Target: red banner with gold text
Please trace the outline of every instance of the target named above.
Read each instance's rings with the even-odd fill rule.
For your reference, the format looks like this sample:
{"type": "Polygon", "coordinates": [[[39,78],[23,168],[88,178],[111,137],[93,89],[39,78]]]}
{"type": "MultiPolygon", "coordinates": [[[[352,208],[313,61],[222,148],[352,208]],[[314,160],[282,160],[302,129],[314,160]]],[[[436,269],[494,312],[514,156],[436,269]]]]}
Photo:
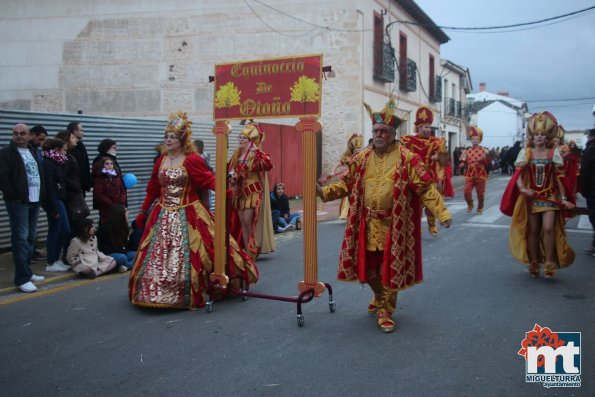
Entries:
{"type": "Polygon", "coordinates": [[[321,112],[322,78],[322,54],[298,56],[247,61],[215,65],[214,108],[214,121],[249,119],[309,117],[319,117],[321,112]]]}

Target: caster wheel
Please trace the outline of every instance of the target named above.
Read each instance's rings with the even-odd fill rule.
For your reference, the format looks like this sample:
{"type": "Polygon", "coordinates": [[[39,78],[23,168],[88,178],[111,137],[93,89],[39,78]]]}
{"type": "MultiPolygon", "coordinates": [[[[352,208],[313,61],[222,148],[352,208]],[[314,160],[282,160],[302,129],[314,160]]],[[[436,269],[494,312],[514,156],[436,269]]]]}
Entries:
{"type": "Polygon", "coordinates": [[[206,312],[209,313],[213,312],[213,302],[207,302],[206,305],[206,312]]]}
{"type": "Polygon", "coordinates": [[[304,324],[304,319],[303,315],[298,315],[297,317],[297,321],[298,327],[302,327],[304,324]]]}
{"type": "Polygon", "coordinates": [[[329,310],[332,314],[333,313],[336,311],[336,304],[333,300],[333,302],[329,302],[329,310]]]}

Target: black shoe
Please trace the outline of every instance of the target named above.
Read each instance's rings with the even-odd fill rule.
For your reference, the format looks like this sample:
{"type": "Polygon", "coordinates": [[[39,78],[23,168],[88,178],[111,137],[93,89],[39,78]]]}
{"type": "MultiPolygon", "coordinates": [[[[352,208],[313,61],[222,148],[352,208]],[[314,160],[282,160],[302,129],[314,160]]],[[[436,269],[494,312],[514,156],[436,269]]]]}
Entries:
{"type": "Polygon", "coordinates": [[[43,260],[47,258],[47,255],[37,250],[35,250],[33,254],[32,260],[43,260]]]}

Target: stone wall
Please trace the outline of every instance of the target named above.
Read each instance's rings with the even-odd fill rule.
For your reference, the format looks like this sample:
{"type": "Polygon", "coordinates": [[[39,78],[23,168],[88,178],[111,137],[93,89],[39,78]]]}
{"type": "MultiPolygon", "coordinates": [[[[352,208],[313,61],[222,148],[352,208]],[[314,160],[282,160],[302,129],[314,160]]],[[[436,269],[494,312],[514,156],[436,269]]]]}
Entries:
{"type": "MultiPolygon", "coordinates": [[[[21,5],[21,11],[15,11],[17,0],[7,0],[13,7],[0,6],[6,17],[0,17],[5,27],[0,26],[1,42],[10,42],[12,61],[0,62],[0,107],[50,111],[61,111],[120,116],[162,117],[175,110],[185,109],[195,121],[212,121],[213,86],[207,80],[214,72],[214,65],[233,61],[294,55],[323,53],[324,65],[331,65],[337,77],[323,81],[322,121],[323,125],[323,171],[329,171],[344,150],[347,138],[354,132],[369,134],[369,122],[361,103],[364,99],[375,109],[381,109],[394,86],[372,80],[372,11],[378,11],[380,1],[328,0],[297,2],[282,0],[274,1],[274,7],[283,10],[289,17],[252,2],[254,11],[238,0],[203,0],[197,3],[164,2],[159,0],[122,0],[116,3],[104,3],[91,0],[67,0],[54,4],[40,2],[21,5]],[[26,46],[42,54],[35,66],[35,57],[22,55],[19,51],[20,40],[28,40],[26,46]],[[23,35],[14,33],[17,26],[36,23],[40,26],[23,35]],[[31,47],[34,40],[39,40],[36,50],[31,47]],[[44,25],[48,39],[44,41],[44,25]]],[[[419,91],[412,93],[400,93],[402,106],[410,113],[423,101],[419,91]]],[[[419,51],[425,57],[426,46],[416,42],[419,29],[403,26],[409,35],[412,57],[419,51]]],[[[293,125],[296,119],[274,119],[277,123],[293,125]]],[[[392,7],[391,14],[401,12],[392,7]]],[[[429,50],[436,52],[437,44],[429,50]]]]}

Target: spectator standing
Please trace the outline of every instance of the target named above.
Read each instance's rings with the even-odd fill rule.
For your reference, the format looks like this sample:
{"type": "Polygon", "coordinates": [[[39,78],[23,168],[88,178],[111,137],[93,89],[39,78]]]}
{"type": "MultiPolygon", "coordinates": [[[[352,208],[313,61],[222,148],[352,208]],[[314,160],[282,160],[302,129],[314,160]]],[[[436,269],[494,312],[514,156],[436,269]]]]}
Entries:
{"type": "Polygon", "coordinates": [[[87,213],[76,214],[75,208],[79,206],[81,199],[84,201],[83,191],[80,182],[80,176],[78,168],[78,161],[71,154],[72,150],[76,147],[77,143],[76,137],[74,134],[67,131],[62,131],[56,135],[56,138],[63,140],[67,145],[67,156],[68,160],[63,166],[63,170],[66,186],[66,197],[65,201],[69,219],[71,234],[73,238],[78,228],[78,223],[89,215],[87,213]]]}
{"type": "Polygon", "coordinates": [[[111,159],[114,165],[114,169],[118,172],[121,178],[122,175],[121,168],[117,160],[117,144],[115,140],[109,139],[103,139],[99,144],[97,148],[98,155],[93,159],[92,166],[92,170],[96,163],[105,158],[111,159]]]}
{"type": "Polygon", "coordinates": [[[589,218],[591,224],[594,232],[591,246],[585,251],[595,256],[595,128],[589,130],[587,134],[588,139],[585,150],[583,152],[581,160],[580,173],[580,191],[587,201],[587,206],[591,211],[589,218]]]}
{"type": "Polygon", "coordinates": [[[508,168],[508,174],[512,174],[514,171],[515,164],[517,160],[518,154],[520,153],[521,149],[521,143],[520,141],[516,141],[512,147],[507,151],[506,156],[506,161],[508,168]]]}
{"type": "Polygon", "coordinates": [[[504,146],[501,150],[498,156],[500,168],[501,168],[501,172],[503,175],[508,173],[508,165],[506,159],[506,154],[509,148],[508,146],[504,146]]]}
{"type": "MultiPolygon", "coordinates": [[[[36,125],[30,129],[30,139],[29,143],[36,149],[36,153],[40,162],[42,162],[42,145],[47,137],[47,131],[44,127],[40,125],[36,125]]],[[[35,263],[37,259],[38,260],[42,260],[46,259],[46,255],[36,249],[34,249],[33,257],[31,263],[35,263]]]]}
{"type": "Polygon", "coordinates": [[[30,132],[27,125],[19,123],[14,126],[12,132],[12,139],[9,145],[0,150],[0,186],[9,218],[9,223],[11,231],[11,241],[15,271],[14,283],[23,292],[34,292],[38,289],[32,282],[44,281],[44,277],[33,274],[30,268],[34,247],[40,204],[44,202],[45,196],[43,170],[34,148],[29,144],[30,132]]]}
{"type": "Polygon", "coordinates": [[[206,164],[208,168],[212,170],[213,172],[213,169],[210,164],[210,154],[204,151],[204,143],[201,139],[197,139],[193,142],[195,146],[200,157],[202,157],[206,164]]]}
{"type": "Polygon", "coordinates": [[[65,203],[66,195],[66,184],[63,170],[68,160],[66,154],[67,146],[65,142],[56,138],[48,138],[43,144],[43,168],[46,181],[46,209],[48,224],[48,232],[46,241],[47,255],[47,262],[46,271],[51,272],[61,272],[70,270],[70,267],[66,266],[61,259],[62,255],[66,255],[71,232],[65,203]]]}
{"type": "Polygon", "coordinates": [[[105,157],[95,162],[93,169],[93,178],[94,182],[93,199],[95,206],[99,211],[99,221],[100,225],[106,222],[110,214],[111,208],[114,204],[121,204],[125,207],[127,200],[126,190],[122,181],[122,178],[113,160],[109,157],[105,157]]]}
{"type": "Polygon", "coordinates": [[[42,158],[42,145],[47,137],[47,131],[44,127],[40,125],[36,125],[30,129],[30,144],[36,149],[36,153],[40,162],[42,158]]]}
{"type": "Polygon", "coordinates": [[[84,134],[83,124],[77,122],[70,122],[66,129],[76,137],[76,145],[71,149],[69,149],[72,156],[77,160],[79,177],[83,195],[91,190],[92,184],[91,174],[90,173],[89,158],[87,150],[83,142],[84,134]]]}
{"type": "MultiPolygon", "coordinates": [[[[211,167],[210,162],[210,154],[204,151],[204,143],[201,139],[197,139],[193,142],[197,150],[198,155],[202,158],[209,169],[214,173],[215,170],[211,167]]],[[[200,200],[204,203],[206,207],[213,211],[214,207],[213,198],[214,194],[211,190],[205,189],[200,191],[200,200]]]]}

